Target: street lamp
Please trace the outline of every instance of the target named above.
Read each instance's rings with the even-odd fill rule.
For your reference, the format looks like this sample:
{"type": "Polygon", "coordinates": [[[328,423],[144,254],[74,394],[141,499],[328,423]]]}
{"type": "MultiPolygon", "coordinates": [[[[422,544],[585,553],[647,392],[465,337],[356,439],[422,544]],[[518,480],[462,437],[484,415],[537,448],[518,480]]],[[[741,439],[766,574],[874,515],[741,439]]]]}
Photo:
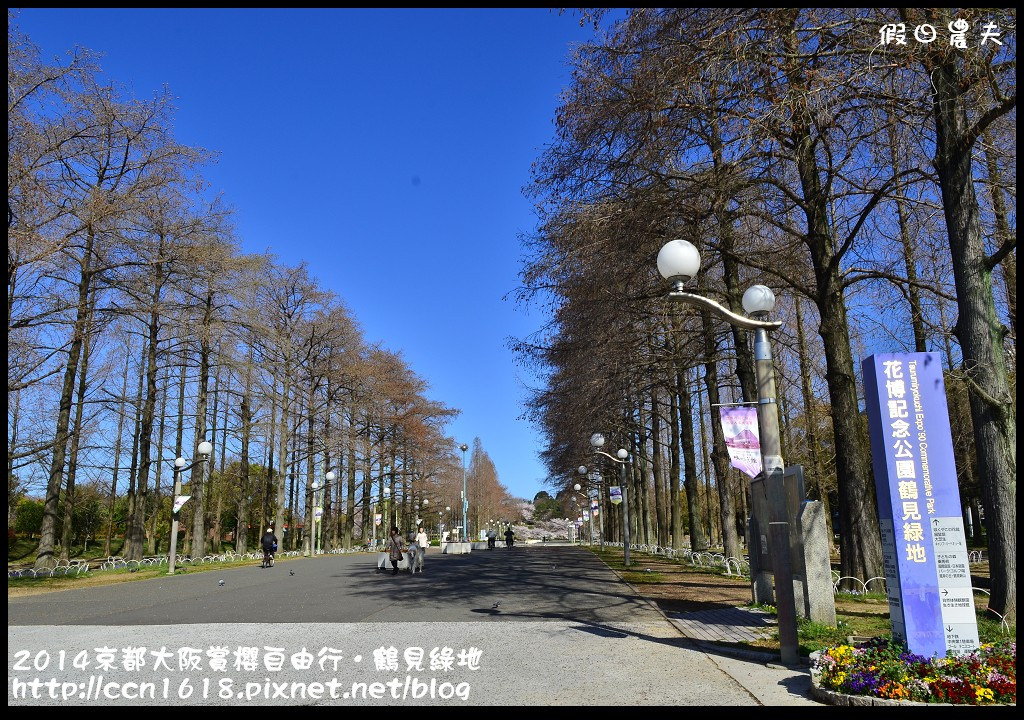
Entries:
{"type": "MultiPolygon", "coordinates": [[[[590,507],[590,498],[588,492],[587,497],[587,501],[585,505],[580,508],[589,525],[589,545],[593,546],[593,528],[592,515],[590,507]]],[[[573,487],[576,493],[581,493],[582,487],[579,483],[575,483],[573,487]]],[[[583,467],[584,473],[580,474],[585,474],[587,468],[583,467]]]]}
{"type": "Polygon", "coordinates": [[[422,517],[425,508],[429,507],[429,499],[424,498],[419,501],[419,505],[417,509],[417,527],[421,524],[425,523],[425,521],[422,517]]]}
{"type": "Polygon", "coordinates": [[[452,542],[451,532],[452,528],[451,527],[452,523],[451,510],[451,506],[446,506],[445,511],[446,511],[446,515],[449,519],[449,542],[452,542]]]}
{"type": "MultiPolygon", "coordinates": [[[[186,471],[201,463],[208,463],[212,453],[212,444],[205,440],[199,444],[197,451],[201,458],[186,466],[186,461],[183,457],[179,457],[174,460],[175,467],[171,530],[171,538],[168,563],[168,575],[173,575],[175,571],[177,538],[180,509],[191,496],[181,496],[181,473],[186,471]]],[[[204,468],[204,476],[202,481],[205,485],[208,464],[204,468]]]]}
{"type": "Polygon", "coordinates": [[[630,567],[630,536],[629,503],[627,490],[626,461],[629,454],[627,450],[620,448],[615,457],[599,449],[605,444],[605,437],[600,433],[594,433],[589,440],[595,453],[605,456],[618,464],[619,468],[623,510],[623,533],[624,567],[630,567]]]}
{"type": "Polygon", "coordinates": [[[468,526],[467,522],[468,506],[468,499],[466,493],[466,461],[465,454],[468,449],[468,445],[462,443],[459,447],[463,454],[463,468],[462,513],[463,520],[461,533],[463,538],[468,539],[468,526]]]}
{"type": "Polygon", "coordinates": [[[314,554],[319,554],[322,547],[322,523],[323,509],[322,507],[325,489],[334,482],[337,476],[334,471],[328,471],[325,475],[325,482],[318,485],[314,483],[313,487],[314,493],[314,503],[315,507],[313,520],[315,529],[315,545],[314,554]]]}
{"type": "Polygon", "coordinates": [[[775,295],[764,285],[754,285],[747,289],[742,298],[743,309],[752,317],[741,316],[708,298],[687,292],[684,285],[700,271],[700,254],[696,247],[688,241],[677,239],[665,244],[658,253],[657,264],[660,274],[673,285],[668,294],[670,298],[710,311],[732,325],[755,331],[754,350],[758,390],[758,415],[762,464],[773,510],[769,526],[773,549],[773,569],[778,616],[782,664],[796,664],[799,660],[791,559],[789,549],[789,533],[785,515],[783,480],[784,465],[782,456],[774,372],[768,330],[781,328],[781,321],[767,321],[767,316],[774,309],[775,295]]]}
{"type": "MultiPolygon", "coordinates": [[[[602,552],[604,549],[603,512],[601,506],[601,494],[602,482],[599,473],[595,472],[588,475],[588,467],[580,465],[577,472],[582,476],[588,477],[588,499],[593,498],[598,500],[599,534],[599,541],[602,552]],[[593,495],[591,495],[591,487],[590,483],[595,483],[597,487],[593,489],[593,495]]],[[[591,536],[593,534],[592,518],[591,520],[591,536]]]]}

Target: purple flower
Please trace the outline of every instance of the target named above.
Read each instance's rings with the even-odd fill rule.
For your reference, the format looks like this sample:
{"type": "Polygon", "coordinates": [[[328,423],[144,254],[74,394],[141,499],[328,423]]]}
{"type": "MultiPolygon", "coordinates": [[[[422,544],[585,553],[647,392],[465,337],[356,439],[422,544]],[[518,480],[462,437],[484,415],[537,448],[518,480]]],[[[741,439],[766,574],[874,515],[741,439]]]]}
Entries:
{"type": "Polygon", "coordinates": [[[865,671],[866,672],[855,672],[850,676],[849,684],[850,692],[854,694],[875,694],[878,688],[879,680],[873,673],[865,671]]]}

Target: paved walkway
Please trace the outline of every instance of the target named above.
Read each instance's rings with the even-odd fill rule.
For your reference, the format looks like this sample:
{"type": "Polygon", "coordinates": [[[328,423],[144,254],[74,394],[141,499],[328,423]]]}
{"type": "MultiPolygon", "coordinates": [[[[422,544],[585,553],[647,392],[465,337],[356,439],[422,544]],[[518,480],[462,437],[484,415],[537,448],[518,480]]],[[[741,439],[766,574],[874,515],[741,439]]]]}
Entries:
{"type": "Polygon", "coordinates": [[[773,616],[761,610],[732,607],[686,613],[674,612],[665,612],[666,616],[686,637],[703,641],[745,643],[771,636],[777,625],[773,616]]]}
{"type": "MultiPolygon", "coordinates": [[[[526,706],[541,705],[814,706],[807,668],[784,668],[763,659],[749,659],[685,634],[651,602],[639,596],[594,555],[570,547],[518,548],[457,555],[428,554],[424,574],[377,574],[373,555],[346,555],[289,560],[265,571],[256,565],[8,599],[8,704],[43,705],[213,705],[404,704],[526,706]],[[123,659],[144,647],[145,665],[123,659]],[[99,656],[111,652],[112,666],[99,656]]],[[[747,617],[718,617],[720,628],[748,626],[756,613],[734,609],[747,617]]]]}

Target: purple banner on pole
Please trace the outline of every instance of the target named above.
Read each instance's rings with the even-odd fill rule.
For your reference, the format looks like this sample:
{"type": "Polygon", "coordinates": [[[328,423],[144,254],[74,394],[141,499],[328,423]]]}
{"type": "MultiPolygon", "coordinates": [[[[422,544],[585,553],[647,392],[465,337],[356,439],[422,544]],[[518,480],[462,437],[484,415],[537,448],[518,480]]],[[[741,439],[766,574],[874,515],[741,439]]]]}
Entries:
{"type": "Polygon", "coordinates": [[[757,410],[753,407],[741,407],[724,407],[720,409],[721,420],[725,441],[730,458],[730,464],[751,477],[755,477],[761,472],[762,466],[759,437],[757,410]]]}
{"type": "Polygon", "coordinates": [[[978,648],[977,627],[940,355],[934,353],[874,354],[863,361],[866,400],[887,587],[893,634],[917,655],[945,657],[947,650],[960,654],[978,648]]]}

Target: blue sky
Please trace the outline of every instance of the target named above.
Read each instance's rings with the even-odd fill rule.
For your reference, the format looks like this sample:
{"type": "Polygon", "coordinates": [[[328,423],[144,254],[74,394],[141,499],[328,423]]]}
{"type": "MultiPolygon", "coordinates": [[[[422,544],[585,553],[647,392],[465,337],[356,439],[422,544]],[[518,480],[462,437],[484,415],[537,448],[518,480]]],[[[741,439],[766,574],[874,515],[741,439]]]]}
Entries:
{"type": "Polygon", "coordinates": [[[362,325],[366,339],[403,353],[409,365],[431,385],[427,395],[463,411],[449,429],[460,443],[479,437],[512,494],[532,498],[547,475],[537,456],[542,442],[521,416],[524,386],[537,383],[515,365],[506,340],[537,330],[545,318],[525,312],[503,297],[516,287],[521,255],[518,234],[534,229],[536,218],[521,189],[528,184],[530,166],[553,136],[558,94],[569,82],[570,47],[593,36],[573,13],[526,9],[295,9],[24,9],[15,22],[49,59],[79,45],[104,54],[100,64],[110,79],[128,85],[138,97],[148,97],[166,85],[176,99],[175,134],[181,142],[219,152],[219,161],[203,173],[236,211],[236,226],[246,252],[270,251],[290,265],[306,260],[321,284],[337,293],[362,325]]]}

